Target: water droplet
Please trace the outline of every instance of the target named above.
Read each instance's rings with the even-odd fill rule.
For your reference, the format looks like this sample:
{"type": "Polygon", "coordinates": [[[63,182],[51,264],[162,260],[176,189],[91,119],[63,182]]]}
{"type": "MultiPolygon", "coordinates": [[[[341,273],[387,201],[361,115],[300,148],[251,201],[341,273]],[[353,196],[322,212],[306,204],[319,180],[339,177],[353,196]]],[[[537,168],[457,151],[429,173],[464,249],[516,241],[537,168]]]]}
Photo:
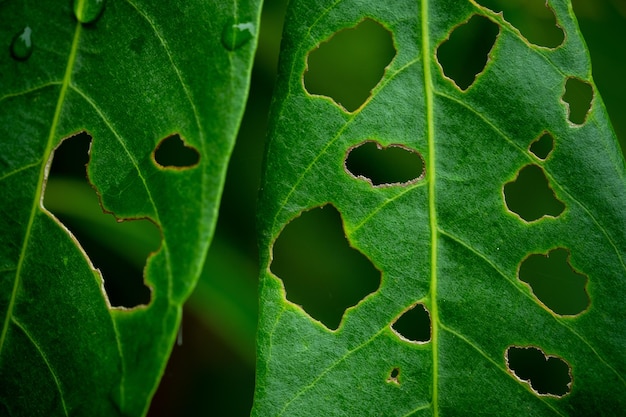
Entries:
{"type": "Polygon", "coordinates": [[[32,33],[32,29],[27,25],[22,32],[15,35],[11,44],[11,54],[16,60],[24,61],[28,59],[32,53],[33,45],[31,37],[32,33]]]}
{"type": "Polygon", "coordinates": [[[222,42],[225,48],[231,51],[233,51],[241,47],[252,39],[256,34],[256,28],[253,22],[238,23],[232,19],[225,26],[222,33],[222,42]]]}
{"type": "Polygon", "coordinates": [[[104,8],[105,4],[105,0],[74,0],[73,4],[73,8],[75,16],[78,21],[84,24],[88,24],[94,22],[101,14],[104,8]]]}

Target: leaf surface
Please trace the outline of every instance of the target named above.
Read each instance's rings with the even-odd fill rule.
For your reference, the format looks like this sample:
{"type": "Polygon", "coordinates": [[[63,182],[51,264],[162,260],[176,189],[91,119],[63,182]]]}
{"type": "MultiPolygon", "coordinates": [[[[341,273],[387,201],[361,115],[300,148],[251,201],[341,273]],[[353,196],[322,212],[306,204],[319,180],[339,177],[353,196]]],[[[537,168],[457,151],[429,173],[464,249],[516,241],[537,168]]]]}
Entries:
{"type": "Polygon", "coordinates": [[[143,416],[162,373],[180,325],[182,305],[198,279],[213,231],[228,159],[241,118],[248,88],[261,2],[164,2],[96,0],[69,2],[35,2],[12,1],[0,3],[0,208],[0,381],[0,415],[38,415],[143,416]],[[92,138],[88,171],[90,181],[100,195],[102,207],[120,219],[148,218],[161,229],[161,247],[149,257],[144,270],[145,283],[152,290],[150,303],[130,309],[110,307],[100,276],[73,237],[43,206],[43,195],[53,151],[63,139],[85,130],[92,138]],[[199,154],[198,164],[180,169],[160,166],[153,156],[159,142],[175,133],[199,154]]]}
{"type": "Polygon", "coordinates": [[[561,98],[570,76],[593,85],[590,63],[569,2],[548,0],[565,35],[562,45],[550,49],[529,43],[504,17],[472,1],[426,0],[385,3],[353,1],[290,2],[286,19],[259,212],[261,260],[261,303],[254,416],[370,416],[539,415],[611,415],[626,406],[626,357],[622,351],[626,341],[622,295],[626,293],[626,168],[603,104],[596,91],[585,121],[578,125],[568,121],[568,107],[561,98]],[[345,312],[335,332],[309,316],[303,308],[288,301],[283,282],[271,270],[273,244],[288,223],[305,211],[330,203],[340,211],[347,239],[381,271],[381,287],[345,312]],[[341,29],[352,28],[365,18],[376,20],[392,33],[396,54],[364,105],[350,113],[327,97],[309,94],[303,81],[308,55],[341,29]],[[461,90],[444,73],[437,59],[437,50],[452,31],[476,13],[497,25],[498,33],[485,68],[468,88],[461,90]],[[419,152],[425,163],[425,177],[413,183],[377,187],[345,170],[344,163],[348,150],[370,139],[384,146],[397,144],[419,152]],[[533,254],[535,259],[559,258],[584,285],[582,303],[573,313],[554,311],[519,275],[521,266],[533,254]],[[509,208],[504,185],[516,182],[526,165],[550,186],[544,190],[530,189],[525,201],[534,206],[540,191],[557,199],[556,211],[526,220],[509,208]],[[566,370],[565,393],[548,394],[532,384],[510,356],[527,351],[566,370]],[[430,314],[431,338],[425,343],[413,343],[398,336],[391,325],[417,302],[423,304],[430,314]],[[534,155],[530,145],[548,132],[555,140],[547,157],[534,155]]]}

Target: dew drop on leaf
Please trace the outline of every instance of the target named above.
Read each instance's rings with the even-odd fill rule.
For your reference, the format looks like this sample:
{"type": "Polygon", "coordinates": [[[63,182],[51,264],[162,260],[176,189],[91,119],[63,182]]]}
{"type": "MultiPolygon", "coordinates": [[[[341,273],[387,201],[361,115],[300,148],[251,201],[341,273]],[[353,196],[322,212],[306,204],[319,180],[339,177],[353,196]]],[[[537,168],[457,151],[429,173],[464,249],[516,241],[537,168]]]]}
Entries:
{"type": "Polygon", "coordinates": [[[374,186],[389,185],[405,185],[417,181],[423,177],[425,168],[422,156],[416,151],[402,145],[391,145],[384,147],[377,142],[369,140],[364,142],[349,149],[345,161],[345,170],[356,178],[368,181],[374,186]]]}
{"type": "Polygon", "coordinates": [[[221,40],[224,47],[229,51],[233,51],[241,47],[250,41],[256,34],[256,25],[252,22],[237,23],[233,18],[223,28],[221,40]]]}
{"type": "Polygon", "coordinates": [[[541,136],[530,144],[529,151],[539,159],[544,160],[547,158],[552,151],[554,147],[554,139],[552,135],[548,132],[544,132],[541,136]]]}
{"type": "Polygon", "coordinates": [[[302,307],[305,312],[331,329],[338,329],[346,309],[357,304],[364,298],[378,289],[381,281],[381,273],[363,253],[349,246],[343,229],[341,215],[331,204],[306,211],[286,225],[274,244],[272,260],[270,267],[271,271],[282,280],[285,288],[287,300],[302,307]]]}
{"type": "Polygon", "coordinates": [[[570,367],[564,360],[558,357],[546,354],[540,349],[532,346],[524,347],[510,346],[506,352],[506,363],[509,370],[518,378],[522,381],[529,383],[533,391],[539,395],[549,395],[559,397],[563,396],[570,392],[572,380],[570,367]]]}
{"type": "Polygon", "coordinates": [[[430,315],[426,308],[423,304],[418,303],[405,312],[392,324],[392,328],[396,334],[409,341],[414,342],[426,342],[430,341],[431,335],[431,324],[430,315]]]}
{"type": "Polygon", "coordinates": [[[101,14],[104,8],[105,4],[105,0],[74,0],[73,4],[73,8],[76,19],[80,22],[84,24],[89,24],[95,22],[101,14]]]}
{"type": "Polygon", "coordinates": [[[450,79],[462,90],[467,90],[475,81],[477,77],[484,69],[487,63],[488,56],[495,43],[499,30],[499,26],[484,16],[474,15],[467,21],[454,28],[447,39],[437,49],[437,59],[446,77],[450,79]]]}
{"type": "Polygon", "coordinates": [[[513,26],[518,29],[524,38],[529,42],[535,45],[550,48],[555,48],[561,45],[564,40],[564,33],[557,23],[555,13],[545,0],[477,0],[478,3],[488,8],[497,13],[502,12],[503,18],[513,26]]]}
{"type": "Polygon", "coordinates": [[[386,68],[396,55],[392,33],[380,24],[372,19],[365,19],[354,27],[341,30],[322,42],[314,49],[310,51],[307,57],[307,68],[303,76],[303,81],[306,89],[309,94],[329,97],[340,106],[349,112],[353,112],[365,103],[370,96],[373,88],[381,81],[386,68]]]}
{"type": "Polygon", "coordinates": [[[585,288],[588,281],[588,277],[574,270],[569,262],[569,251],[564,248],[556,248],[545,254],[532,254],[521,262],[517,277],[522,281],[529,284],[535,297],[556,314],[563,315],[578,315],[588,308],[590,300],[585,288]]]}
{"type": "Polygon", "coordinates": [[[515,213],[527,222],[532,222],[546,216],[557,217],[564,211],[565,207],[564,203],[557,198],[554,193],[543,170],[540,166],[533,164],[524,166],[519,172],[516,179],[505,184],[503,189],[505,202],[509,210],[515,213]]]}
{"type": "Polygon", "coordinates": [[[167,137],[160,141],[153,153],[153,159],[161,168],[178,169],[185,169],[194,167],[199,163],[200,155],[196,149],[186,144],[179,134],[175,134],[167,137]]]}
{"type": "Polygon", "coordinates": [[[572,124],[581,125],[585,123],[589,111],[591,107],[591,103],[593,98],[593,89],[590,83],[587,82],[574,77],[568,77],[565,84],[565,92],[563,95],[562,99],[566,104],[568,112],[568,119],[572,124]]]}
{"type": "Polygon", "coordinates": [[[32,34],[32,30],[28,25],[21,32],[15,35],[12,41],[10,49],[12,57],[17,60],[24,61],[28,59],[31,55],[33,50],[32,34]]]}

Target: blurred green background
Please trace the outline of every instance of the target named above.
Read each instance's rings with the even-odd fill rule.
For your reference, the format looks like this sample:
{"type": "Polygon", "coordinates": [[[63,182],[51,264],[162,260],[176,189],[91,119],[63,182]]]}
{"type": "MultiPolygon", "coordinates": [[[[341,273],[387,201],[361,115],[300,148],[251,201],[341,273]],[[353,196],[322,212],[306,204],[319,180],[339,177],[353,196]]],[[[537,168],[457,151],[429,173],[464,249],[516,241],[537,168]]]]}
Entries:
{"type": "MultiPolygon", "coordinates": [[[[255,230],[256,202],[259,187],[269,108],[275,77],[286,0],[266,0],[263,10],[261,29],[248,103],[236,146],[230,163],[215,236],[198,286],[185,307],[182,328],[182,344],[176,345],[150,410],[149,416],[248,416],[251,408],[254,388],[255,334],[257,315],[257,290],[258,260],[255,230]]],[[[135,282],[130,290],[110,290],[122,294],[115,303],[124,304],[149,299],[149,293],[141,283],[141,273],[147,254],[158,245],[159,233],[155,226],[147,222],[127,222],[120,225],[110,216],[103,216],[94,193],[84,181],[76,179],[84,175],[84,160],[77,164],[75,155],[86,155],[88,137],[76,138],[76,146],[64,156],[59,156],[46,192],[45,205],[75,232],[92,257],[102,256],[98,266],[107,265],[113,269],[103,271],[106,277],[119,276],[118,283],[135,282]]],[[[574,9],[591,54],[594,79],[605,103],[624,152],[626,148],[626,79],[626,0],[573,0],[574,9]]],[[[525,25],[523,16],[505,12],[505,18],[515,19],[521,27],[525,25]]],[[[381,53],[380,61],[389,62],[387,50],[381,53]]],[[[373,63],[371,70],[375,73],[381,66],[373,63]]],[[[483,4],[495,4],[494,0],[483,0],[483,4]]]]}

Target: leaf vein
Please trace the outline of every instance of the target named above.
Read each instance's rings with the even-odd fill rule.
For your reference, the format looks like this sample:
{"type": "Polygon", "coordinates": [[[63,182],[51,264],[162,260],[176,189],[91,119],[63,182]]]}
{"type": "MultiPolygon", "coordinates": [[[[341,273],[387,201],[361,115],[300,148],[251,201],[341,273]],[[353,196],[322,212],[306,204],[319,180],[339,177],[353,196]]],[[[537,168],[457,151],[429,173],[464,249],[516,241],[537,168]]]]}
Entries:
{"type": "Polygon", "coordinates": [[[11,318],[11,320],[23,333],[32,344],[40,355],[47,367],[50,373],[54,380],[56,389],[58,390],[60,399],[65,416],[69,416],[65,402],[62,388],[60,379],[52,366],[43,350],[39,345],[33,336],[26,330],[25,326],[18,321],[14,315],[11,318]]]}
{"type": "MultiPolygon", "coordinates": [[[[510,378],[519,383],[522,383],[518,380],[502,366],[483,351],[480,347],[460,333],[441,323],[440,322],[441,329],[460,339],[482,356],[496,368],[506,374],[510,378]]],[[[547,401],[545,396],[536,395],[532,391],[529,384],[523,384],[526,388],[526,392],[541,401],[556,414],[563,417],[568,417],[562,413],[547,401]]]]}

